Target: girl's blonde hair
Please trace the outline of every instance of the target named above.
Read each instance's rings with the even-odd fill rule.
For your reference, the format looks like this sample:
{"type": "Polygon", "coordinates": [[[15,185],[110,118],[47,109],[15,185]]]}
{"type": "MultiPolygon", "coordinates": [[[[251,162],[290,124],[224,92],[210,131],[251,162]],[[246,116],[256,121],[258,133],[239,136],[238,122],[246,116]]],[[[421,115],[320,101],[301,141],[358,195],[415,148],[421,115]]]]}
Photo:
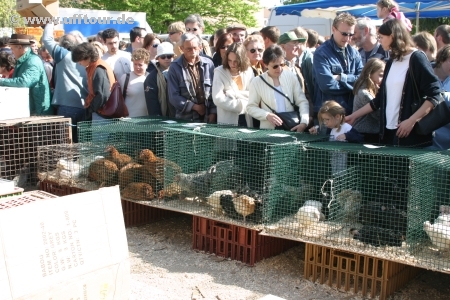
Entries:
{"type": "Polygon", "coordinates": [[[366,63],[359,77],[354,85],[353,92],[355,96],[361,88],[365,88],[374,96],[376,96],[378,89],[374,83],[371,78],[372,74],[380,70],[385,68],[385,62],[377,58],[370,58],[366,63]]]}
{"type": "Polygon", "coordinates": [[[339,131],[341,126],[345,121],[345,110],[340,104],[333,100],[329,100],[324,103],[320,109],[318,113],[318,119],[320,124],[324,123],[323,122],[323,118],[322,115],[326,113],[332,116],[332,117],[336,117],[337,115],[341,115],[341,119],[339,123],[338,129],[339,131]]]}
{"type": "Polygon", "coordinates": [[[391,0],[379,0],[376,5],[382,8],[386,7],[390,12],[394,7],[398,8],[398,4],[395,1],[391,0]]]}

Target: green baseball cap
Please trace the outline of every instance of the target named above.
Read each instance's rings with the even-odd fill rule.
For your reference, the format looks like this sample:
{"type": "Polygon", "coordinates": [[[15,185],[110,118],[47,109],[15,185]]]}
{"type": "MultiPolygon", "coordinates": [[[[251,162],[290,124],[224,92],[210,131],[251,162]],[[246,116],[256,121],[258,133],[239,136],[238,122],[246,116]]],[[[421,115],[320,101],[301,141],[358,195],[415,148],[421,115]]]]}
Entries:
{"type": "Polygon", "coordinates": [[[279,37],[278,44],[285,44],[291,41],[305,42],[306,40],[306,38],[298,38],[296,34],[295,33],[290,31],[283,34],[279,37]]]}

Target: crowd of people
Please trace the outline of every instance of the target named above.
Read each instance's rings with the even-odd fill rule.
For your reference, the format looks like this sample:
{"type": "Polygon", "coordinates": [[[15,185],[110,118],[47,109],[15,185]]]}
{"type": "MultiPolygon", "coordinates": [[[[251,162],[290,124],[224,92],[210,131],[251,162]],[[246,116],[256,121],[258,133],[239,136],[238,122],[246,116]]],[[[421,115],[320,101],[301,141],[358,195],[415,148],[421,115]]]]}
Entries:
{"type": "Polygon", "coordinates": [[[130,32],[130,41],[127,45],[119,39],[119,33],[113,28],[99,32],[95,41],[89,43],[79,32],[69,32],[57,41],[53,37],[54,26],[50,23],[45,26],[40,49],[31,36],[15,34],[0,41],[0,86],[25,87],[30,88],[30,112],[34,115],[55,114],[70,118],[74,127],[72,140],[77,141],[76,125],[79,121],[104,119],[100,111],[108,100],[112,86],[117,80],[125,90],[125,101],[130,117],[153,116],[265,129],[286,129],[282,114],[298,110],[298,122],[290,130],[313,133],[328,132],[330,140],[445,149],[450,148],[450,124],[440,128],[432,134],[420,135],[413,130],[415,124],[429,113],[439,102],[442,97],[449,102],[446,91],[450,91],[450,25],[439,25],[432,34],[423,31],[411,36],[411,24],[398,9],[398,5],[393,0],[379,0],[377,4],[378,15],[384,23],[377,29],[369,18],[356,18],[345,12],[338,15],[333,22],[331,36],[326,39],[312,29],[297,27],[282,34],[272,25],[250,33],[244,24],[234,24],[216,31],[208,42],[202,38],[205,26],[200,15],[193,14],[168,26],[168,39],[163,41],[157,34],[147,33],[144,28],[135,27],[130,32]],[[419,107],[414,107],[416,92],[421,101],[419,107]]]}

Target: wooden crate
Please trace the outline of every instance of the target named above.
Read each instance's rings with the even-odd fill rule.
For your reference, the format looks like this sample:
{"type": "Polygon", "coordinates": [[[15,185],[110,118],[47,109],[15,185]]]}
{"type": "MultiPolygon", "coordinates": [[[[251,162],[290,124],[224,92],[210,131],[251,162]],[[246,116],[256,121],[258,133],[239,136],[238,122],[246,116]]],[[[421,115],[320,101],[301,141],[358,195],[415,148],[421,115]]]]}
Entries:
{"type": "Polygon", "coordinates": [[[416,277],[423,269],[387,260],[350,252],[338,250],[324,246],[316,245],[307,243],[305,249],[305,257],[304,278],[322,284],[327,284],[331,287],[360,294],[364,297],[369,297],[373,298],[379,296],[380,300],[386,299],[390,295],[405,285],[412,279],[416,277]]]}

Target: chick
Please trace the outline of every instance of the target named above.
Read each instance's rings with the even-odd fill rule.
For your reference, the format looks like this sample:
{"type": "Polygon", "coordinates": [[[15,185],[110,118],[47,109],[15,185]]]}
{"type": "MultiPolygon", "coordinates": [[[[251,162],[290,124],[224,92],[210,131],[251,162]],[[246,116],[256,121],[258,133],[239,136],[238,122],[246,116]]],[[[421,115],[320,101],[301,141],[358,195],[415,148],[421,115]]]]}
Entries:
{"type": "Polygon", "coordinates": [[[167,172],[172,171],[174,175],[181,173],[181,168],[175,163],[167,159],[161,158],[156,157],[152,151],[148,149],[144,149],[139,153],[139,158],[145,169],[155,178],[162,184],[164,184],[165,168],[167,172]]]}
{"type": "Polygon", "coordinates": [[[120,154],[117,149],[113,146],[108,146],[105,150],[105,152],[109,152],[108,153],[105,158],[115,163],[119,169],[123,168],[124,167],[128,164],[132,162],[132,158],[129,156],[125,154],[120,154]]]}
{"type": "Polygon", "coordinates": [[[253,198],[246,195],[241,195],[233,199],[233,202],[235,210],[241,215],[243,216],[244,220],[245,223],[246,221],[246,216],[253,214],[255,210],[255,205],[256,207],[255,201],[253,198]]]}
{"type": "Polygon", "coordinates": [[[213,211],[220,215],[226,214],[222,208],[220,201],[222,195],[229,195],[233,197],[234,197],[234,193],[230,190],[224,190],[220,191],[217,191],[206,197],[207,203],[212,207],[213,211]]]}
{"type": "Polygon", "coordinates": [[[129,183],[121,192],[121,194],[123,198],[128,199],[139,201],[148,201],[153,199],[154,195],[152,187],[148,184],[144,183],[129,183]]]}
{"type": "Polygon", "coordinates": [[[88,179],[99,183],[100,187],[107,186],[111,186],[117,184],[117,177],[119,169],[116,164],[109,160],[105,159],[98,159],[91,163],[89,167],[88,174],[88,179]]]}
{"type": "Polygon", "coordinates": [[[136,163],[130,163],[120,169],[118,176],[119,182],[119,184],[122,189],[126,187],[130,183],[138,181],[142,182],[139,177],[140,177],[142,167],[140,164],[136,163]]]}
{"type": "Polygon", "coordinates": [[[229,217],[235,219],[239,218],[239,214],[236,210],[233,201],[233,195],[223,194],[219,196],[219,200],[220,206],[223,212],[229,217]]]}
{"type": "Polygon", "coordinates": [[[179,185],[177,183],[173,182],[166,187],[158,192],[158,198],[161,199],[165,197],[172,197],[175,195],[180,195],[181,193],[181,189],[179,185]]]}
{"type": "Polygon", "coordinates": [[[450,227],[443,224],[437,223],[436,223],[432,225],[429,221],[425,221],[424,224],[424,230],[430,238],[433,244],[434,245],[441,250],[445,251],[450,249],[450,227]]]}
{"type": "Polygon", "coordinates": [[[305,227],[315,224],[326,219],[324,215],[321,211],[322,207],[322,203],[318,201],[310,200],[309,200],[305,202],[305,203],[299,210],[296,215],[297,222],[305,227]]]}
{"type": "Polygon", "coordinates": [[[404,236],[399,232],[394,230],[373,226],[363,226],[360,230],[353,228],[350,229],[350,234],[353,235],[353,238],[359,240],[364,243],[372,245],[376,247],[383,246],[401,246],[404,239],[404,236]]]}

